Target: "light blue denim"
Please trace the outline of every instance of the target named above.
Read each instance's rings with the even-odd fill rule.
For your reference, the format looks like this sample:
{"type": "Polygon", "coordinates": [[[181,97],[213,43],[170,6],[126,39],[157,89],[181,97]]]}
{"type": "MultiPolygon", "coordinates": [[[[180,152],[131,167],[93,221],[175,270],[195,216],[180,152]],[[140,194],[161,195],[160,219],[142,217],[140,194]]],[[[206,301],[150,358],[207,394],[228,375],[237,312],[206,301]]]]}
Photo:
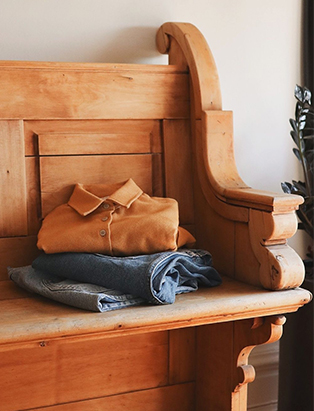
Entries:
{"type": "Polygon", "coordinates": [[[25,289],[56,301],[82,309],[99,312],[103,312],[120,309],[126,307],[138,305],[145,301],[141,298],[119,292],[121,291],[106,289],[105,287],[92,284],[80,283],[76,281],[65,279],[61,277],[35,269],[30,266],[15,268],[8,268],[8,272],[10,277],[16,284],[25,289]]]}
{"type": "Polygon", "coordinates": [[[84,283],[92,283],[113,290],[118,290],[125,294],[140,297],[153,304],[172,304],[175,300],[175,295],[197,290],[199,285],[210,287],[221,284],[221,278],[218,273],[212,266],[212,259],[209,252],[202,250],[181,249],[177,251],[126,257],[114,257],[100,254],[76,253],[43,254],[33,261],[32,267],[43,272],[84,283]]]}

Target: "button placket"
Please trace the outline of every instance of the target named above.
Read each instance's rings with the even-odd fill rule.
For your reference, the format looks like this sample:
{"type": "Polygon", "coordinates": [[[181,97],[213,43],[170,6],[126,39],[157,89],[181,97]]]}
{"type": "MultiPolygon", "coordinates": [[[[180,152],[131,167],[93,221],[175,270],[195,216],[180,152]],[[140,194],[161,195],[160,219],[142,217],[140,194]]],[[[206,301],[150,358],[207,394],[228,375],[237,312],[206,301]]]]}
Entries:
{"type": "MultiPolygon", "coordinates": [[[[110,215],[114,212],[114,208],[109,204],[105,202],[102,205],[104,215],[99,219],[104,223],[106,223],[105,225],[105,229],[103,228],[102,227],[99,231],[99,235],[102,237],[109,235],[109,226],[111,219],[110,220],[110,215]]],[[[109,236],[108,238],[109,242],[110,242],[109,236]]]]}

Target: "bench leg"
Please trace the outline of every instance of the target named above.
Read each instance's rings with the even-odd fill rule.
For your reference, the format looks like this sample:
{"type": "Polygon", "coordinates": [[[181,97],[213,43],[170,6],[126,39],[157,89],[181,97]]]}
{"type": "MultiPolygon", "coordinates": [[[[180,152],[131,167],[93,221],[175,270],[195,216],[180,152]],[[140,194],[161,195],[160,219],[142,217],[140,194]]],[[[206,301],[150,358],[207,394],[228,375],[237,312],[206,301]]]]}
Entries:
{"type": "Polygon", "coordinates": [[[197,357],[196,390],[196,411],[247,411],[247,384],[255,379],[255,370],[248,362],[249,354],[255,346],[278,341],[282,334],[282,327],[285,321],[285,317],[282,316],[259,318],[201,326],[197,330],[197,357]]]}

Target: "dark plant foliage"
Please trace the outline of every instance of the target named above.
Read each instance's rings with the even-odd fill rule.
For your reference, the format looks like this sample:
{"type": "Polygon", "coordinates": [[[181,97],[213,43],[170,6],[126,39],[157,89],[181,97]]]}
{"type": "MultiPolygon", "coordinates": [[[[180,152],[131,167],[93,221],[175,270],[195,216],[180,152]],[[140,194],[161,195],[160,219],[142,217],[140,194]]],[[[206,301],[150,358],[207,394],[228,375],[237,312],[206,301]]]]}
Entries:
{"type": "Polygon", "coordinates": [[[287,182],[281,183],[282,188],[285,193],[301,195],[304,199],[304,203],[300,207],[297,213],[300,220],[299,228],[303,229],[313,238],[313,226],[314,196],[313,180],[314,158],[314,149],[313,145],[314,139],[314,108],[311,103],[311,93],[309,89],[296,85],[294,95],[297,100],[295,112],[295,119],[289,119],[292,129],[290,133],[293,140],[297,147],[293,149],[294,154],[300,162],[302,166],[305,182],[292,180],[292,183],[287,182]]]}

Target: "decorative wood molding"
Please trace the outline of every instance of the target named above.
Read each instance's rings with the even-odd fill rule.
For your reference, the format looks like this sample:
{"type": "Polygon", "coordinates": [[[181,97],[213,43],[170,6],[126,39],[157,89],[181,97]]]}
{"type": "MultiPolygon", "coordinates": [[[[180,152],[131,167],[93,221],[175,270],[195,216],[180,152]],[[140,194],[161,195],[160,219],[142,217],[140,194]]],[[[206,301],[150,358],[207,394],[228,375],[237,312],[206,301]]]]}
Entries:
{"type": "Polygon", "coordinates": [[[271,316],[263,318],[261,317],[229,323],[216,324],[213,326],[208,326],[200,327],[197,333],[198,351],[197,365],[198,363],[198,371],[197,399],[200,405],[200,411],[211,410],[215,411],[220,410],[229,409],[233,411],[247,410],[247,384],[255,380],[255,371],[253,366],[248,363],[248,358],[253,348],[259,345],[271,343],[276,341],[281,337],[283,325],[285,321],[285,317],[281,316],[271,316]],[[212,371],[206,376],[206,367],[212,371]],[[215,393],[219,390],[221,395],[216,397],[215,393]]]}
{"type": "MultiPolygon", "coordinates": [[[[286,239],[291,237],[295,232],[297,227],[294,212],[303,201],[302,197],[298,196],[272,193],[253,189],[245,184],[238,173],[234,156],[232,113],[222,110],[219,80],[213,57],[204,37],[193,25],[186,23],[164,23],[157,32],[157,46],[160,52],[169,54],[169,61],[182,66],[187,65],[190,73],[191,91],[191,126],[193,139],[194,163],[197,170],[198,181],[195,182],[195,198],[199,187],[206,200],[195,212],[203,217],[214,212],[226,220],[230,220],[236,223],[244,223],[240,230],[236,224],[232,225],[227,221],[221,222],[229,236],[234,237],[234,245],[230,248],[241,255],[229,254],[228,263],[223,266],[223,273],[249,283],[276,290],[297,287],[303,282],[304,271],[302,262],[296,253],[286,245],[286,239]],[[239,245],[239,236],[246,240],[239,245]],[[246,260],[251,263],[245,265],[246,260]]],[[[224,248],[227,239],[220,233],[214,245],[210,235],[197,233],[202,247],[207,248],[213,253],[213,258],[219,255],[219,248],[224,248]]]]}

